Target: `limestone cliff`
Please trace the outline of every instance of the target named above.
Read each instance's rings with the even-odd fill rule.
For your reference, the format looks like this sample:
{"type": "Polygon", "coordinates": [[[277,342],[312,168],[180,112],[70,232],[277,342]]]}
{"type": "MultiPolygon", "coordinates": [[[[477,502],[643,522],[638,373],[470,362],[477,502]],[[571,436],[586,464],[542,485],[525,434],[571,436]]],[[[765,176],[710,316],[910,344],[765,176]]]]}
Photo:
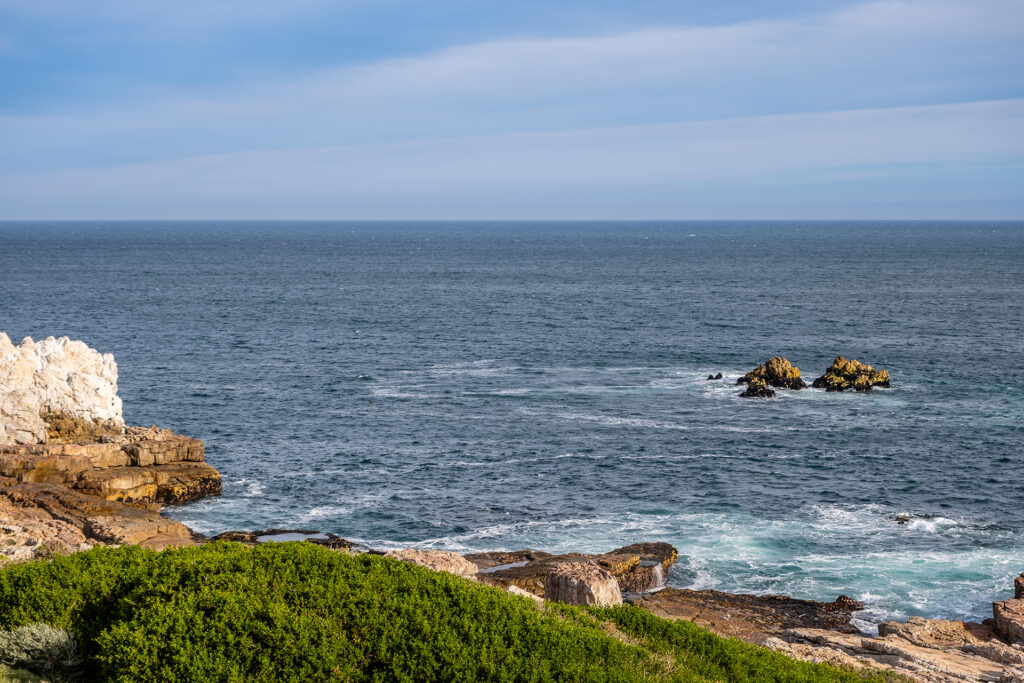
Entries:
{"type": "Polygon", "coordinates": [[[37,559],[102,544],[140,543],[153,548],[192,543],[192,533],[183,525],[160,517],[159,503],[179,503],[221,492],[220,473],[205,462],[203,442],[154,427],[126,427],[122,415],[122,404],[117,395],[117,368],[112,355],[102,354],[79,341],[51,337],[39,343],[27,338],[15,347],[6,334],[0,332],[0,560],[37,559]]]}
{"type": "Polygon", "coordinates": [[[122,403],[117,394],[117,368],[112,354],[102,354],[80,341],[50,337],[38,343],[27,337],[16,347],[7,335],[0,331],[0,445],[70,442],[122,434],[125,427],[122,415],[122,403]]]}

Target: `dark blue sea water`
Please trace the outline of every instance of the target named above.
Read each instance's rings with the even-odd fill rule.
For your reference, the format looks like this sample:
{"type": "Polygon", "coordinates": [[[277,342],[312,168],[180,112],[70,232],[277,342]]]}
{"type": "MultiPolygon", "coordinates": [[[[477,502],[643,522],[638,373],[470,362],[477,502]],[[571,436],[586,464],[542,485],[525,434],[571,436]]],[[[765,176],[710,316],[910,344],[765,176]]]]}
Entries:
{"type": "Polygon", "coordinates": [[[843,592],[869,602],[868,619],[912,615],[983,618],[1024,566],[1024,223],[302,223],[85,223],[0,225],[0,327],[14,338],[68,335],[116,356],[127,421],[168,427],[206,440],[208,460],[225,474],[225,495],[168,511],[203,533],[272,526],[317,528],[380,547],[410,546],[467,550],[532,547],[554,550],[603,550],[640,540],[669,540],[682,556],[668,580],[675,585],[831,599],[843,592]],[[775,400],[740,400],[735,377],[775,354],[786,355],[812,380],[840,353],[891,370],[894,387],[865,394],[781,391],[775,400]],[[935,516],[897,526],[899,512],[935,516]],[[707,374],[722,371],[728,380],[708,383],[707,374]]]}

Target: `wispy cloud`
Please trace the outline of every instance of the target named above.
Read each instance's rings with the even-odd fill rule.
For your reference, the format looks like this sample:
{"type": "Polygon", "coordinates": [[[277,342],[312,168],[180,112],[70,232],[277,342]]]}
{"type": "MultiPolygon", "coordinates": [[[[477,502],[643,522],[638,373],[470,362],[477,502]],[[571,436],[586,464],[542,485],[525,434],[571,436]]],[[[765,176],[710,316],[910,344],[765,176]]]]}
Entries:
{"type": "MultiPolygon", "coordinates": [[[[1024,95],[1024,23],[1024,0],[937,1],[893,0],[859,5],[812,17],[708,27],[659,28],[606,36],[507,40],[458,46],[419,56],[316,71],[268,81],[240,83],[213,96],[171,92],[126,106],[1,118],[0,196],[9,215],[86,212],[97,215],[253,215],[251,207],[284,207],[277,215],[410,215],[415,209],[437,215],[487,211],[467,199],[467,192],[487,192],[499,212],[557,191],[601,193],[599,205],[616,196],[620,215],[648,210],[637,197],[671,194],[661,184],[708,183],[720,188],[765,186],[767,176],[857,165],[877,169],[887,164],[938,164],[947,176],[961,163],[1003,169],[1024,159],[1020,96],[1024,95]]],[[[685,202],[660,201],[664,211],[686,211],[685,202]]]]}
{"type": "MultiPolygon", "coordinates": [[[[492,211],[507,217],[535,218],[547,215],[594,217],[659,217],[713,213],[736,216],[751,214],[732,194],[738,188],[770,188],[790,202],[813,198],[820,183],[873,178],[867,201],[887,184],[909,192],[908,199],[935,192],[947,200],[979,198],[974,187],[966,195],[955,188],[921,187],[920,180],[936,172],[990,166],[1019,180],[1024,176],[1024,99],[982,103],[792,115],[570,131],[500,135],[406,142],[232,153],[118,167],[47,172],[6,178],[0,186],[0,204],[26,216],[71,217],[82,211],[91,216],[274,217],[481,217],[492,211]],[[51,202],[56,187],[63,202],[51,202]],[[907,166],[915,170],[909,178],[901,170],[907,166]]],[[[791,217],[805,211],[797,203],[772,210],[791,217]]],[[[856,213],[863,216],[886,215],[867,203],[856,213]]]]}

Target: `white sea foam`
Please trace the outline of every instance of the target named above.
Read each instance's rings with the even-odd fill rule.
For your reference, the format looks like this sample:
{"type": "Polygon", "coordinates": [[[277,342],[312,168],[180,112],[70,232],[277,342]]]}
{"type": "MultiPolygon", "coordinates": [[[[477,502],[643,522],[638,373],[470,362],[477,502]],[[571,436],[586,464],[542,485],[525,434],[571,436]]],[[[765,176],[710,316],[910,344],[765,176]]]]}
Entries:
{"type": "Polygon", "coordinates": [[[256,479],[246,478],[241,478],[232,483],[237,486],[242,487],[242,492],[238,494],[242,497],[249,498],[259,497],[264,495],[264,487],[262,483],[256,479]]]}

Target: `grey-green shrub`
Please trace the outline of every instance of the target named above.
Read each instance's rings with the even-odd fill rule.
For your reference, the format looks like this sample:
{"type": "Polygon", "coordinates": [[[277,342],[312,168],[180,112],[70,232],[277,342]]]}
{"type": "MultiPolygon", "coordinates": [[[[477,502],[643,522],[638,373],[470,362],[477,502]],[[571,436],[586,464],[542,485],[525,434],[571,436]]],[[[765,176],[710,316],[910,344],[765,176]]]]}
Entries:
{"type": "Polygon", "coordinates": [[[66,631],[43,623],[32,623],[7,631],[0,630],[0,663],[25,669],[58,680],[73,680],[82,662],[82,658],[75,637],[66,631]]]}

